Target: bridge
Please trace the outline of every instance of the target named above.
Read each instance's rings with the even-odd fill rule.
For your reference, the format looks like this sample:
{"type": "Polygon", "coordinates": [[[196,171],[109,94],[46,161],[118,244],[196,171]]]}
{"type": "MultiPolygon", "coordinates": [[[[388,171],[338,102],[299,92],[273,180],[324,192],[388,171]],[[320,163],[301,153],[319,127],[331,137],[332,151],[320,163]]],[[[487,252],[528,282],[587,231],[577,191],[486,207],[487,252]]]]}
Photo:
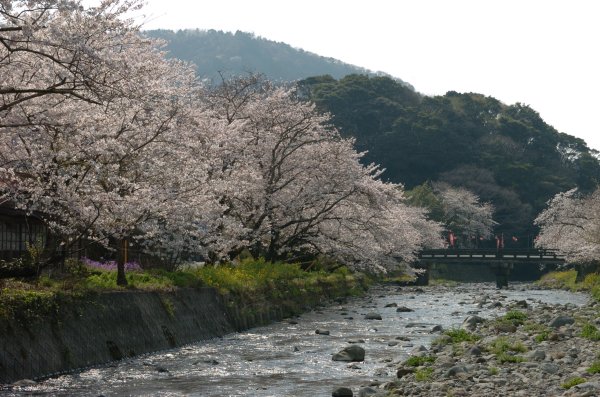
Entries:
{"type": "Polygon", "coordinates": [[[466,262],[485,263],[502,261],[553,264],[561,264],[565,262],[564,257],[555,250],[543,249],[445,249],[431,249],[421,251],[418,256],[419,261],[425,261],[429,262],[436,261],[445,263],[456,262],[466,262]]]}
{"type": "Polygon", "coordinates": [[[522,264],[558,265],[565,263],[565,258],[555,250],[543,249],[460,249],[450,248],[448,249],[430,249],[421,251],[418,255],[417,267],[427,270],[417,282],[426,284],[428,280],[429,265],[435,263],[451,264],[464,263],[488,265],[496,277],[496,284],[498,288],[508,287],[508,276],[515,265],[522,264]]]}

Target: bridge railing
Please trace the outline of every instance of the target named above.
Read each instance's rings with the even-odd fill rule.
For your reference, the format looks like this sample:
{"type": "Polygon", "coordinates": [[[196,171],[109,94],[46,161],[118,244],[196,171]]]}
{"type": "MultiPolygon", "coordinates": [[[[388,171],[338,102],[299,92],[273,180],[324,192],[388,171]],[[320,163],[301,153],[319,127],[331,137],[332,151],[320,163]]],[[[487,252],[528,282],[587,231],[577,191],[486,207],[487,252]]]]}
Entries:
{"type": "Polygon", "coordinates": [[[550,260],[558,262],[564,262],[564,257],[557,250],[549,249],[522,249],[518,248],[512,249],[460,249],[451,248],[447,249],[429,249],[421,251],[417,256],[421,259],[449,258],[454,259],[487,259],[496,258],[501,259],[536,260],[534,259],[550,260]]]}

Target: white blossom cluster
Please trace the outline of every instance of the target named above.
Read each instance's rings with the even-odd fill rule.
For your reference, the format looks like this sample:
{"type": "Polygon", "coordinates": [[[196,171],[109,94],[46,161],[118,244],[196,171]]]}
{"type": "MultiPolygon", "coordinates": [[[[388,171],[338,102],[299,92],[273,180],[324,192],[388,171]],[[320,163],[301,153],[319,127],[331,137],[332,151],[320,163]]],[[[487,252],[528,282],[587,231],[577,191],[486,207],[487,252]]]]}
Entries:
{"type": "Polygon", "coordinates": [[[422,211],[405,205],[401,186],[381,182],[377,165],[363,166],[351,140],[343,139],[329,123],[329,116],[318,113],[313,105],[296,99],[293,88],[276,87],[254,76],[225,81],[218,89],[207,89],[197,82],[193,68],[179,61],[166,59],[158,41],[145,38],[127,14],[141,6],[138,0],[103,0],[98,7],[85,8],[76,0],[0,0],[0,201],[9,199],[22,209],[41,212],[54,232],[70,241],[84,238],[106,244],[111,240],[135,239],[153,253],[175,256],[183,252],[201,254],[214,261],[227,260],[244,250],[273,259],[293,260],[303,255],[323,254],[358,268],[387,269],[396,266],[398,257],[408,262],[422,246],[441,247],[441,226],[426,219],[422,211]]]}
{"type": "Polygon", "coordinates": [[[537,247],[556,249],[566,256],[567,262],[589,262],[597,260],[600,256],[600,188],[588,195],[582,195],[575,188],[566,192],[560,193],[549,201],[548,206],[535,220],[536,225],[540,226],[540,233],[536,241],[537,247]]]}
{"type": "Polygon", "coordinates": [[[478,196],[472,192],[462,187],[455,187],[443,182],[437,182],[433,187],[436,194],[439,197],[443,213],[443,222],[448,230],[452,231],[464,243],[480,237],[487,238],[491,237],[493,231],[493,227],[497,224],[492,217],[494,210],[492,203],[481,202],[478,196]]]}

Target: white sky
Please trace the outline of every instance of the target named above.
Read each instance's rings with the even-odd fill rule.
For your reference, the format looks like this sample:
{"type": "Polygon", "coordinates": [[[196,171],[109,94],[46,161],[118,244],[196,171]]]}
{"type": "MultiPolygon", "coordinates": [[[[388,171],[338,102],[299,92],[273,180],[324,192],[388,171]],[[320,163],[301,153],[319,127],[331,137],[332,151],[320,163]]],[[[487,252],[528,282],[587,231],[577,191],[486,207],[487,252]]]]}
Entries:
{"type": "Polygon", "coordinates": [[[600,0],[372,0],[368,1],[350,0],[146,0],[144,29],[182,29],[191,28],[252,32],[267,39],[284,42],[307,51],[396,76],[413,85],[417,91],[428,95],[443,94],[450,90],[461,92],[475,92],[494,97],[508,104],[519,102],[529,105],[558,130],[584,139],[590,147],[600,150],[600,128],[596,121],[600,108],[600,0]]]}

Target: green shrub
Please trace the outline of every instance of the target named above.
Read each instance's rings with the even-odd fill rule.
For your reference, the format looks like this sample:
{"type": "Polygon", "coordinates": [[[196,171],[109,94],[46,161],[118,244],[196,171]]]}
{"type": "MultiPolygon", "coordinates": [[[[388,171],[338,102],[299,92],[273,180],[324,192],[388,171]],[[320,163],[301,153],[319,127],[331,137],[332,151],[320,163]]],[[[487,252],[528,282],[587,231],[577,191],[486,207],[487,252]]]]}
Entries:
{"type": "Polygon", "coordinates": [[[463,329],[449,329],[444,332],[444,334],[450,337],[453,344],[457,343],[466,342],[474,342],[480,339],[478,335],[471,333],[463,329]]]}
{"type": "Polygon", "coordinates": [[[18,258],[8,261],[0,260],[0,277],[26,277],[34,275],[36,272],[36,268],[32,264],[32,263],[23,258],[18,258]]]}
{"type": "Polygon", "coordinates": [[[580,336],[587,339],[595,341],[599,341],[600,339],[600,332],[597,328],[597,327],[590,323],[588,323],[583,326],[580,336]]]}
{"type": "Polygon", "coordinates": [[[600,373],[600,361],[595,361],[590,368],[587,369],[587,372],[591,374],[596,374],[600,373]]]}
{"type": "Polygon", "coordinates": [[[429,368],[421,368],[416,370],[415,373],[415,380],[421,382],[426,382],[431,380],[433,372],[433,368],[427,367],[429,368]]]}
{"type": "Polygon", "coordinates": [[[0,294],[0,317],[13,318],[25,325],[42,318],[46,316],[54,316],[58,309],[58,304],[57,293],[50,291],[40,291],[34,290],[12,289],[4,288],[0,294]]]}
{"type": "Polygon", "coordinates": [[[508,353],[509,352],[505,352],[496,355],[496,358],[499,363],[519,363],[524,361],[524,358],[520,356],[508,353]]]}
{"type": "Polygon", "coordinates": [[[496,355],[496,359],[501,363],[516,363],[524,361],[524,358],[515,353],[523,353],[527,351],[527,348],[519,341],[512,343],[505,337],[500,337],[496,339],[491,343],[487,346],[488,350],[496,355]]]}
{"type": "Polygon", "coordinates": [[[404,363],[404,365],[409,366],[416,367],[421,366],[432,363],[435,361],[436,357],[434,356],[410,356],[404,363]]]}
{"type": "Polygon", "coordinates": [[[169,297],[165,296],[160,296],[160,300],[163,307],[167,313],[170,318],[173,319],[175,318],[175,310],[174,305],[172,301],[169,297]]]}
{"type": "Polygon", "coordinates": [[[499,337],[494,340],[488,347],[491,352],[497,354],[508,352],[524,353],[528,349],[519,341],[512,343],[505,337],[499,337]]]}
{"type": "Polygon", "coordinates": [[[538,343],[540,343],[547,340],[550,334],[550,332],[548,331],[542,331],[542,332],[535,336],[535,341],[538,343]]]}
{"type": "Polygon", "coordinates": [[[527,314],[517,310],[511,310],[504,315],[503,318],[504,319],[511,322],[516,326],[522,325],[525,321],[527,318],[527,314]]]}
{"type": "Polygon", "coordinates": [[[551,288],[559,288],[576,289],[576,283],[577,271],[573,269],[565,271],[558,271],[550,272],[542,276],[540,280],[536,283],[544,287],[551,288]]]}
{"type": "Polygon", "coordinates": [[[561,387],[565,389],[569,389],[572,388],[572,387],[582,383],[584,383],[587,381],[583,378],[579,377],[574,377],[565,382],[566,383],[561,384],[561,387]]]}
{"type": "Polygon", "coordinates": [[[535,335],[534,339],[537,343],[541,343],[543,341],[547,340],[549,335],[551,331],[547,325],[537,323],[535,322],[529,321],[524,324],[523,329],[529,333],[529,335],[535,335]]]}
{"type": "Polygon", "coordinates": [[[574,291],[581,291],[579,290],[589,291],[592,296],[595,300],[600,301],[600,274],[596,273],[592,273],[585,276],[584,280],[580,283],[576,282],[577,271],[573,269],[568,271],[556,272],[551,272],[543,276],[537,283],[542,286],[549,288],[557,288],[568,289],[574,291]]]}

